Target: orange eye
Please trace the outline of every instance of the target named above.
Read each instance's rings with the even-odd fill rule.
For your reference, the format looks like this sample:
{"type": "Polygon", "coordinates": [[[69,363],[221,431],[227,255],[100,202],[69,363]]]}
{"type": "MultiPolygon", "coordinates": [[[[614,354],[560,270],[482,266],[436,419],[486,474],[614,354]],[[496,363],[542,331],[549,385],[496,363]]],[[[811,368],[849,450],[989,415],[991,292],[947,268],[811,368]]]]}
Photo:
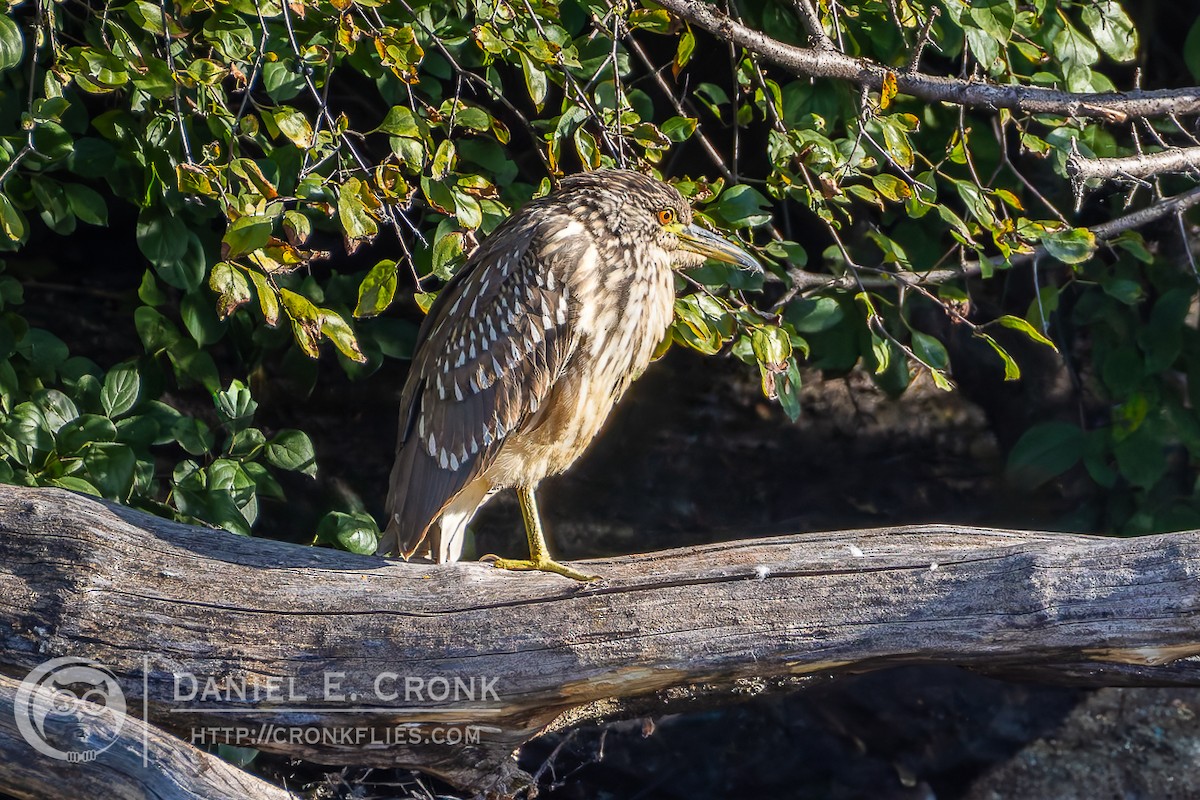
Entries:
{"type": "Polygon", "coordinates": [[[666,208],[657,212],[657,218],[660,224],[664,226],[671,224],[676,220],[676,214],[674,210],[670,208],[666,208]]]}

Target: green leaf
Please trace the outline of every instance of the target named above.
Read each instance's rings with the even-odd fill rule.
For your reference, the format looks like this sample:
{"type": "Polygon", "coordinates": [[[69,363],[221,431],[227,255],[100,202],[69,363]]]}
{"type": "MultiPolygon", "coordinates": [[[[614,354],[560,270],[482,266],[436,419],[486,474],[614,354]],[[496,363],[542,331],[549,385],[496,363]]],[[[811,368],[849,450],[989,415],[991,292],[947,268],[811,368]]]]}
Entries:
{"type": "Polygon", "coordinates": [[[153,355],[170,348],[179,342],[182,336],[174,324],[156,310],[147,306],[142,306],[137,309],[134,314],[135,327],[147,353],[153,355]]]}
{"type": "Polygon", "coordinates": [[[229,388],[214,395],[214,403],[218,417],[229,430],[236,431],[248,426],[257,410],[257,403],[253,399],[249,389],[240,381],[235,379],[231,383],[229,388]]]}
{"type": "Polygon", "coordinates": [[[13,411],[3,423],[3,431],[17,442],[37,451],[49,451],[53,446],[53,440],[43,413],[36,405],[27,401],[16,406],[13,411]]]}
{"type": "Polygon", "coordinates": [[[50,480],[51,485],[77,492],[86,494],[97,497],[102,497],[100,490],[90,482],[77,476],[64,476],[50,480]]]}
{"type": "Polygon", "coordinates": [[[354,314],[358,318],[375,316],[387,309],[392,302],[397,288],[397,266],[395,261],[386,259],[381,261],[372,268],[359,286],[357,303],[354,314]]]}
{"type": "Polygon", "coordinates": [[[53,370],[66,361],[69,355],[69,351],[66,345],[62,340],[45,330],[38,328],[30,328],[20,340],[17,345],[17,352],[28,360],[34,368],[40,371],[53,370]]]}
{"type": "Polygon", "coordinates": [[[141,390],[141,378],[135,364],[127,363],[112,368],[106,375],[101,393],[101,403],[106,415],[111,419],[117,419],[132,410],[138,403],[141,390]]]}
{"type": "MultiPolygon", "coordinates": [[[[139,249],[156,268],[174,268],[183,260],[189,246],[189,232],[179,217],[158,209],[145,209],[140,216],[136,228],[136,236],[139,249]]],[[[164,275],[164,279],[173,285],[177,285],[164,275]]],[[[185,286],[177,286],[177,288],[192,288],[185,286]]]]}
{"type": "Polygon", "coordinates": [[[24,53],[24,42],[22,33],[16,22],[8,15],[0,16],[0,73],[13,68],[20,64],[24,53]]]}
{"type": "Polygon", "coordinates": [[[1069,22],[1063,20],[1063,26],[1053,38],[1051,45],[1053,55],[1063,62],[1066,67],[1088,67],[1099,60],[1099,53],[1096,47],[1076,28],[1069,22]]]}
{"type": "Polygon", "coordinates": [[[445,178],[455,167],[457,156],[453,142],[449,139],[445,139],[437,147],[431,167],[431,176],[433,180],[439,181],[445,178]]]}
{"type": "Polygon", "coordinates": [[[1124,278],[1112,278],[1102,281],[1102,286],[1106,294],[1127,305],[1136,305],[1144,294],[1141,284],[1135,280],[1124,278]]]}
{"type": "Polygon", "coordinates": [[[229,455],[240,458],[249,457],[266,444],[265,436],[258,428],[247,428],[236,433],[230,440],[226,449],[229,455]]]}
{"type": "Polygon", "coordinates": [[[312,222],[306,215],[294,210],[286,210],[283,216],[283,228],[289,242],[297,246],[304,244],[310,236],[312,231],[312,222]]]}
{"type": "Polygon", "coordinates": [[[143,274],[142,280],[138,290],[138,297],[148,306],[153,307],[161,305],[165,303],[167,299],[166,295],[160,290],[151,270],[146,270],[143,274]]]}
{"type": "Polygon", "coordinates": [[[364,555],[371,555],[377,550],[379,539],[379,530],[374,520],[368,515],[361,513],[349,514],[335,511],[327,514],[322,519],[317,528],[317,541],[333,543],[347,551],[364,555]]]}
{"type": "Polygon", "coordinates": [[[201,506],[198,510],[204,519],[232,533],[245,536],[249,536],[251,532],[250,524],[232,496],[230,492],[222,490],[204,492],[201,506]]]}
{"type": "Polygon", "coordinates": [[[1194,81],[1200,82],[1200,17],[1196,18],[1190,29],[1184,42],[1182,53],[1183,59],[1194,81]]]}
{"type": "Polygon", "coordinates": [[[682,142],[690,138],[697,128],[698,121],[694,118],[676,116],[668,119],[664,122],[661,128],[662,132],[669,139],[674,142],[682,142]]]}
{"type": "Polygon", "coordinates": [[[52,433],[56,433],[65,425],[79,416],[79,412],[74,402],[62,392],[56,389],[44,389],[34,393],[34,402],[42,412],[48,429],[52,433]]]}
{"type": "Polygon", "coordinates": [[[107,207],[103,198],[99,193],[86,186],[79,184],[64,184],[65,193],[71,211],[81,220],[86,223],[99,226],[107,226],[108,222],[107,207]]]}
{"type": "Polygon", "coordinates": [[[271,464],[282,469],[299,472],[314,477],[317,472],[314,447],[308,435],[300,430],[284,430],[268,441],[265,450],[266,459],[271,464]]]}
{"type": "Polygon", "coordinates": [[[215,444],[215,439],[209,428],[203,421],[190,417],[181,417],[172,425],[171,434],[174,440],[187,452],[192,455],[205,455],[212,451],[215,444]]]}
{"type": "Polygon", "coordinates": [[[1127,437],[1114,445],[1113,452],[1118,470],[1131,484],[1148,490],[1160,481],[1168,467],[1164,442],[1153,433],[1152,426],[1144,425],[1127,437]]]}
{"type": "Polygon", "coordinates": [[[118,501],[127,501],[133,486],[134,472],[137,460],[132,448],[125,444],[111,443],[96,443],[86,449],[83,458],[83,463],[91,482],[105,498],[118,501]]]}
{"type": "Polygon", "coordinates": [[[713,209],[732,227],[752,227],[770,222],[769,202],[760,192],[745,184],[737,184],[725,190],[713,209]]]}
{"type": "Polygon", "coordinates": [[[678,44],[673,62],[673,70],[676,76],[688,64],[692,57],[696,46],[696,40],[694,35],[689,26],[684,29],[678,44]]]}
{"type": "Polygon", "coordinates": [[[994,339],[990,336],[981,332],[974,334],[987,342],[1001,359],[1004,366],[1004,379],[1007,381],[1020,379],[1021,374],[1020,369],[1016,362],[1008,352],[994,339]]]}
{"type": "Polygon", "coordinates": [[[1062,231],[1048,232],[1042,236],[1041,243],[1051,256],[1067,264],[1075,264],[1084,262],[1090,259],[1096,250],[1096,240],[1091,231],[1086,228],[1075,228],[1062,231]]]}
{"type": "Polygon", "coordinates": [[[914,330],[911,334],[911,342],[913,351],[924,364],[935,370],[945,370],[949,365],[949,356],[943,344],[933,336],[914,330]]]}
{"type": "Polygon", "coordinates": [[[116,440],[117,432],[115,424],[106,417],[94,414],[85,414],[65,424],[57,433],[55,446],[60,455],[69,455],[77,452],[90,442],[112,442],[116,440]]]}
{"type": "Polygon", "coordinates": [[[27,233],[27,224],[24,216],[12,203],[6,195],[0,193],[0,229],[10,241],[22,241],[27,233]]]}
{"type": "Polygon", "coordinates": [[[1026,320],[1012,315],[1005,315],[995,320],[1002,326],[1020,331],[1036,342],[1043,344],[1058,352],[1054,343],[1039,331],[1030,323],[1026,320]]]}
{"type": "Polygon", "coordinates": [[[421,122],[410,108],[403,106],[393,106],[375,131],[386,133],[393,136],[420,139],[424,135],[421,122]]]}
{"type": "Polygon", "coordinates": [[[540,112],[544,106],[548,93],[548,80],[545,72],[535,64],[525,52],[519,50],[518,54],[524,76],[527,89],[536,109],[540,112]]]}
{"type": "Polygon", "coordinates": [[[268,244],[273,226],[273,218],[261,215],[247,215],[234,220],[228,227],[222,240],[222,259],[233,259],[262,248],[268,244]]]}
{"type": "Polygon", "coordinates": [[[818,333],[832,328],[842,321],[845,315],[842,306],[832,297],[817,297],[792,301],[784,310],[784,319],[799,333],[818,333]]]}
{"type": "Polygon", "coordinates": [[[1016,443],[1009,455],[1007,467],[1008,477],[1017,485],[1026,488],[1035,488],[1060,475],[1078,463],[1084,452],[1085,442],[1084,432],[1076,425],[1062,422],[1049,422],[1036,425],[1027,430],[1016,443]]]}
{"type": "Polygon", "coordinates": [[[270,61],[263,65],[263,87],[274,102],[283,102],[293,98],[305,89],[306,85],[303,73],[295,70],[294,63],[290,60],[281,59],[276,61],[270,61]]]}
{"type": "Polygon", "coordinates": [[[272,327],[277,326],[279,314],[279,297],[265,275],[256,270],[249,270],[248,274],[253,283],[266,324],[272,327]]]}
{"type": "MultiPolygon", "coordinates": [[[[1097,45],[1112,59],[1120,63],[1132,61],[1135,57],[1138,44],[1138,34],[1132,21],[1119,4],[1113,0],[1093,0],[1082,7],[1082,18],[1097,45]]],[[[1183,53],[1187,53],[1186,43],[1183,53]]]]}
{"type": "MultiPolygon", "coordinates": [[[[209,302],[198,294],[189,294],[184,297],[180,305],[180,313],[186,328],[198,345],[203,347],[213,344],[223,336],[225,328],[209,302]]],[[[220,309],[225,312],[228,296],[221,296],[220,309]]],[[[245,280],[243,276],[240,286],[245,287],[245,280]]],[[[242,277],[239,271],[237,276],[242,277]]]]}

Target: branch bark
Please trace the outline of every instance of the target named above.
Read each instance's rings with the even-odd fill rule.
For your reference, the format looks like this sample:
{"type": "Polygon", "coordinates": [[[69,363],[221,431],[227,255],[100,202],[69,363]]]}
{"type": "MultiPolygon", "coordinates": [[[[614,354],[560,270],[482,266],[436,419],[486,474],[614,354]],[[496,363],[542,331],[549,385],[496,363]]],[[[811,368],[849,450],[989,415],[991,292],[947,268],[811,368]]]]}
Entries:
{"type": "MultiPolygon", "coordinates": [[[[861,276],[857,279],[852,275],[835,276],[794,269],[788,273],[801,289],[851,289],[861,284],[867,288],[884,288],[902,285],[936,285],[953,280],[980,277],[984,271],[978,261],[971,261],[959,267],[921,271],[894,272],[876,276],[861,276]]],[[[1126,231],[1136,229],[1173,215],[1179,214],[1200,203],[1200,186],[1109,221],[1089,228],[1098,241],[1103,242],[1112,239],[1126,231]]],[[[1008,264],[1010,268],[1026,265],[1047,256],[1046,248],[1038,245],[1029,253],[1020,253],[1011,257],[1008,264]]]]}
{"type": "Polygon", "coordinates": [[[896,77],[899,92],[930,102],[944,102],[962,106],[1095,118],[1115,123],[1134,118],[1153,118],[1200,113],[1200,87],[1160,90],[1096,93],[1074,93],[1036,86],[1002,85],[891,69],[867,59],[856,58],[832,49],[798,47],[781,42],[731,19],[703,0],[662,0],[659,4],[677,16],[754,53],[798,75],[842,80],[878,90],[889,72],[896,77]]]}
{"type": "Polygon", "coordinates": [[[1110,158],[1090,158],[1076,152],[1068,156],[1065,162],[1065,168],[1068,175],[1077,186],[1094,179],[1104,181],[1117,180],[1136,181],[1168,173],[1200,172],[1200,147],[1173,148],[1157,152],[1110,158]]]}
{"type": "Polygon", "coordinates": [[[1076,682],[1200,685],[1200,660],[1183,659],[1200,653],[1200,532],[1121,539],[938,526],[786,536],[587,562],[605,580],[584,586],[551,575],[506,573],[482,564],[423,565],[254,539],[174,523],[60,490],[5,487],[0,491],[0,670],[18,676],[54,656],[78,655],[106,665],[136,708],[145,693],[152,723],[189,734],[209,726],[272,726],[285,734],[249,743],[323,763],[414,766],[472,790],[513,791],[523,779],[510,754],[544,729],[632,711],[674,711],[677,696],[743,693],[748,688],[913,663],[957,664],[1076,682]],[[357,730],[357,740],[323,732],[357,730]]]}

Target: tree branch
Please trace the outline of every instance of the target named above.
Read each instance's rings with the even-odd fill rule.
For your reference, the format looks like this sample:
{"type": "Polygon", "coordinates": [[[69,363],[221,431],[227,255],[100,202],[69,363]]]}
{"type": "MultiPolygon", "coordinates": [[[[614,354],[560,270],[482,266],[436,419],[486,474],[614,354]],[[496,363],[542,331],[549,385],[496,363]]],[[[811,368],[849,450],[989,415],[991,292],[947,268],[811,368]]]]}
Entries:
{"type": "MultiPolygon", "coordinates": [[[[828,289],[853,288],[860,284],[867,288],[885,288],[900,285],[935,285],[954,280],[979,277],[983,270],[979,261],[972,261],[955,268],[909,271],[880,272],[878,276],[862,276],[858,282],[851,275],[835,276],[800,270],[790,270],[789,275],[802,290],[819,288],[828,289]]],[[[1188,191],[1109,221],[1090,227],[1091,231],[1098,241],[1107,241],[1122,233],[1180,213],[1200,203],[1200,187],[1188,191]]],[[[1009,259],[1009,268],[1026,265],[1047,256],[1047,250],[1039,244],[1029,253],[1016,254],[1009,259]]]]}
{"type": "Polygon", "coordinates": [[[1028,113],[1045,113],[1102,119],[1114,123],[1133,118],[1152,118],[1200,113],[1200,87],[1161,90],[1097,93],[1075,93],[1035,86],[1003,85],[891,69],[867,59],[855,58],[833,49],[801,48],[781,42],[731,19],[703,0],[662,0],[659,4],[671,12],[798,75],[843,80],[878,90],[889,72],[895,76],[899,92],[930,102],[944,102],[962,106],[1012,110],[1028,113]]]}
{"type": "Polygon", "coordinates": [[[1077,152],[1072,153],[1066,158],[1065,169],[1073,183],[1079,186],[1093,179],[1105,181],[1120,180],[1136,182],[1159,175],[1170,173],[1200,172],[1200,147],[1174,148],[1152,153],[1142,153],[1123,157],[1103,158],[1089,158],[1077,152]]]}
{"type": "Polygon", "coordinates": [[[834,45],[826,33],[820,19],[818,12],[810,0],[789,0],[794,11],[808,35],[810,45],[819,50],[834,50],[834,45]]]}

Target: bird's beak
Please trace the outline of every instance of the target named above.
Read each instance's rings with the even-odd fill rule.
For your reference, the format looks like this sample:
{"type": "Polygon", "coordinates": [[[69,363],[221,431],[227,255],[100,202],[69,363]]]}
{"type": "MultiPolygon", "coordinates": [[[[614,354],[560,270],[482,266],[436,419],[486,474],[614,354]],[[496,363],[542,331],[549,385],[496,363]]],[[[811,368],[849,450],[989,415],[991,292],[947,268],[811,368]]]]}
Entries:
{"type": "Polygon", "coordinates": [[[756,273],[763,273],[763,267],[755,258],[744,250],[713,233],[693,223],[680,228],[677,234],[682,249],[699,254],[714,260],[734,265],[756,273]]]}

